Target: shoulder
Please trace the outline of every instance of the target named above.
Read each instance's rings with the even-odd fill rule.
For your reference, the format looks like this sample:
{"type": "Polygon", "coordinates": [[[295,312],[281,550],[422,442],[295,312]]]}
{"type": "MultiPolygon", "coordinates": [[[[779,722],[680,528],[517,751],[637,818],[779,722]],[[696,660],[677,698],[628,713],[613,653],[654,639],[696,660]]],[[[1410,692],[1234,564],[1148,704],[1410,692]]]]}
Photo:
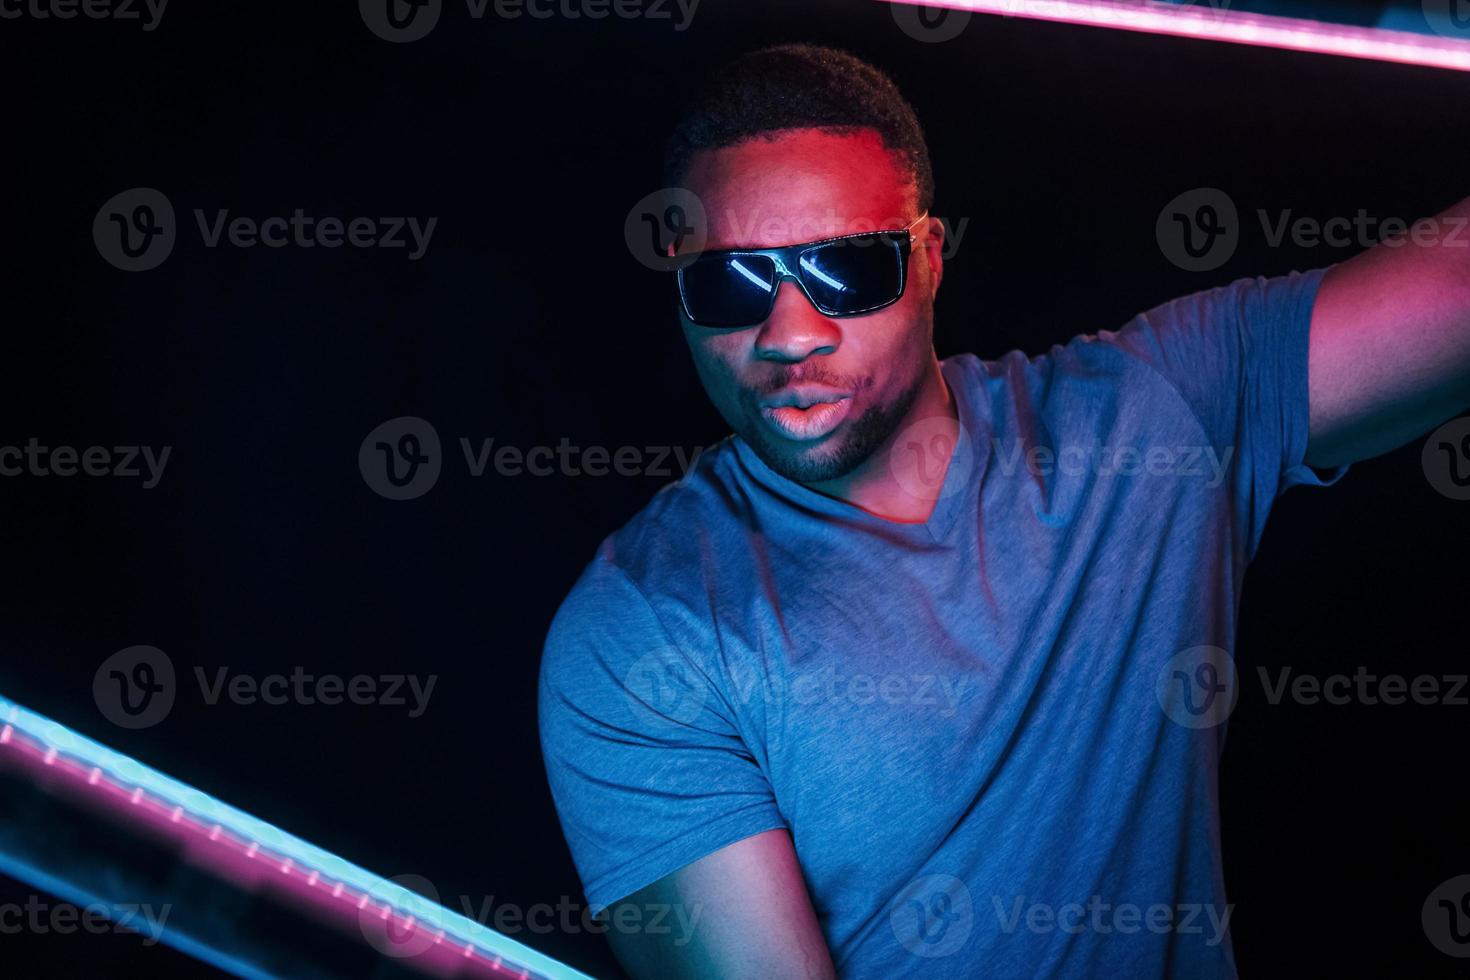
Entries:
{"type": "Polygon", "coordinates": [[[615,568],[647,597],[666,593],[671,579],[685,579],[716,555],[715,543],[728,536],[731,529],[749,526],[750,504],[740,476],[734,438],[731,434],[700,453],[683,477],[662,487],[635,515],[601,542],[595,560],[615,568]]]}
{"type": "Polygon", "coordinates": [[[678,611],[697,601],[710,562],[720,560],[719,542],[729,539],[729,529],[748,523],[747,506],[737,476],[733,437],[727,437],[700,453],[683,477],[663,487],[621,527],[605,537],[558,608],[548,633],[542,660],[542,681],[572,672],[582,672],[595,663],[624,670],[639,657],[671,645],[670,624],[683,618],[678,611]]]}

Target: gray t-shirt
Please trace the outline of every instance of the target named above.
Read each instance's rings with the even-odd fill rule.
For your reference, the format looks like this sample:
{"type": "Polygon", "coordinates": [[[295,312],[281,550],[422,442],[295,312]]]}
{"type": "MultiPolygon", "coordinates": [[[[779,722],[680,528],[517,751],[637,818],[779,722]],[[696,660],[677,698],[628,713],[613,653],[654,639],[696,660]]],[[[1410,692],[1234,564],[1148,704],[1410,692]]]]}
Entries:
{"type": "Polygon", "coordinates": [[[1079,336],[1039,357],[954,355],[941,363],[958,408],[962,436],[927,523],[893,523],[777,475],[740,438],[728,436],[603,543],[554,618],[543,656],[539,706],[542,744],[557,810],[593,912],[724,846],[770,828],[788,828],[836,968],[843,976],[1234,976],[1220,851],[1217,776],[1226,718],[1237,694],[1232,657],[1241,582],[1275,498],[1290,485],[1336,483],[1347,467],[1319,473],[1306,466],[1308,326],[1321,271],[1245,280],[1162,304],[1115,331],[1079,336]]]}

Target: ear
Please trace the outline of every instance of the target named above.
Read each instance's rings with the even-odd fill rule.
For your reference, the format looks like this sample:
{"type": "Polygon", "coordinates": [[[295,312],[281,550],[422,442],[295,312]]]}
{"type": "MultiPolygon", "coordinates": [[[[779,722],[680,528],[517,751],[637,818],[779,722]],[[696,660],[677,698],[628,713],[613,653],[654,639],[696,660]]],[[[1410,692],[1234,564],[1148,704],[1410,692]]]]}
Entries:
{"type": "Polygon", "coordinates": [[[923,237],[918,246],[928,264],[930,275],[931,298],[936,294],[943,275],[943,261],[944,245],[947,232],[943,221],[938,217],[930,215],[923,231],[923,237]]]}

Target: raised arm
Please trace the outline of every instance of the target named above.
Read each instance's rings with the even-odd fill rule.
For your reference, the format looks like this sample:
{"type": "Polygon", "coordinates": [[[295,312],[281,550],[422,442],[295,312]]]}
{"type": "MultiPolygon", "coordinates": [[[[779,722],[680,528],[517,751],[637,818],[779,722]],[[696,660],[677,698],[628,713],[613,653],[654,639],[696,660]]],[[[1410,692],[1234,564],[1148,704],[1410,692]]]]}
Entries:
{"type": "Polygon", "coordinates": [[[1309,347],[1310,438],[1305,462],[1321,468],[1368,458],[1393,449],[1470,406],[1470,198],[1438,216],[1416,224],[1408,233],[1387,240],[1329,270],[1320,287],[1312,313],[1309,347]]]}
{"type": "Polygon", "coordinates": [[[762,979],[825,980],[836,975],[801,874],[789,833],[783,829],[762,832],[722,848],[662,878],[609,908],[611,944],[622,966],[635,978],[750,980],[762,979]],[[675,908],[684,915],[667,917],[694,923],[685,935],[678,928],[660,932],[617,929],[618,909],[624,905],[635,905],[640,913],[651,908],[675,908]]]}

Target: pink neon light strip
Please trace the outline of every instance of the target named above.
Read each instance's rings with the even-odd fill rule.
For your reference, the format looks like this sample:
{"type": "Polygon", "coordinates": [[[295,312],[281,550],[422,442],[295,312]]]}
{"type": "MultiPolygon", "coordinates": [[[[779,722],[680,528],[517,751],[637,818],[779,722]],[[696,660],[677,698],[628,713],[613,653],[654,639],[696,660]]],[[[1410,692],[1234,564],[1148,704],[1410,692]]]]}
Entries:
{"type": "Polygon", "coordinates": [[[1232,11],[1195,5],[1184,6],[1153,2],[1116,3],[1105,0],[887,0],[891,2],[1168,35],[1464,71],[1470,71],[1470,41],[1376,28],[1368,28],[1232,11]]]}
{"type": "Polygon", "coordinates": [[[179,806],[157,799],[142,788],[119,784],[100,769],[60,755],[56,747],[36,742],[7,724],[0,724],[0,751],[23,766],[45,769],[65,779],[70,786],[99,802],[106,801],[172,837],[199,859],[240,880],[258,879],[263,875],[279,875],[281,883],[292,885],[297,896],[341,915],[356,916],[371,905],[376,916],[395,927],[399,936],[427,929],[434,946],[418,954],[423,962],[410,964],[425,967],[432,973],[461,973],[465,968],[489,977],[533,980],[527,971],[466,943],[462,944],[386,903],[376,902],[367,894],[262,848],[259,842],[244,839],[218,824],[203,823],[179,806]]]}

